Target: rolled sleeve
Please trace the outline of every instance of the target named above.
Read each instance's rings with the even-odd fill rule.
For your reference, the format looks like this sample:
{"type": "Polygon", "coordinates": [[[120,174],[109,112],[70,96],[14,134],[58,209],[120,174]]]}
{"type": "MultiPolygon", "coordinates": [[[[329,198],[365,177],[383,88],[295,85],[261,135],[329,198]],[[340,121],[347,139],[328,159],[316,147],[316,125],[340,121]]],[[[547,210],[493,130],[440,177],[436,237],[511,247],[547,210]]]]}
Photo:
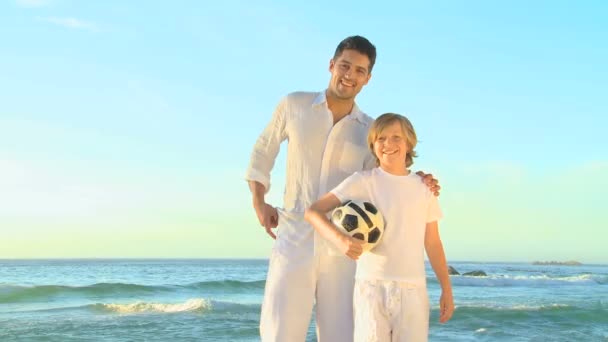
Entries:
{"type": "Polygon", "coordinates": [[[251,153],[250,162],[245,175],[246,181],[256,181],[262,184],[265,188],[266,194],[270,188],[270,174],[275,162],[276,157],[280,149],[280,145],[287,137],[285,129],[285,118],[288,104],[286,96],[280,101],[275,110],[270,121],[264,130],[258,138],[251,153]]]}
{"type": "Polygon", "coordinates": [[[247,171],[245,176],[245,180],[248,181],[255,181],[260,183],[264,186],[266,194],[269,191],[270,187],[270,177],[257,170],[250,167],[247,171]]]}

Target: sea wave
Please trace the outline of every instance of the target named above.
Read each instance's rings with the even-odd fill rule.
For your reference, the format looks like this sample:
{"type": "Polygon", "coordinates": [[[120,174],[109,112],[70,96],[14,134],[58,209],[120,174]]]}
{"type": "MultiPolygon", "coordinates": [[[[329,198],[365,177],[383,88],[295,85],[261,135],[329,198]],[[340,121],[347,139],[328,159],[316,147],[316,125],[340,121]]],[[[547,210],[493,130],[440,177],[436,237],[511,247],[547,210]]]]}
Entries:
{"type": "Polygon", "coordinates": [[[260,304],[248,304],[233,302],[212,300],[203,298],[193,298],[180,303],[166,303],[144,302],[139,302],[123,304],[104,304],[100,303],[89,306],[90,309],[99,310],[99,309],[111,312],[124,314],[139,313],[167,313],[190,312],[205,313],[209,312],[218,313],[223,313],[227,312],[234,313],[258,313],[260,309],[260,304]]]}
{"type": "Polygon", "coordinates": [[[82,286],[50,285],[29,286],[5,284],[0,285],[0,303],[30,302],[43,301],[57,297],[107,297],[143,295],[178,292],[183,290],[204,291],[212,292],[219,291],[223,293],[230,292],[237,292],[255,290],[262,290],[266,281],[247,281],[223,280],[219,281],[198,282],[193,284],[179,285],[145,285],[121,283],[99,283],[82,286]]]}
{"type": "Polygon", "coordinates": [[[549,304],[529,305],[525,304],[505,305],[488,304],[486,305],[457,305],[456,309],[460,311],[462,310],[481,311],[549,311],[566,310],[575,309],[580,308],[569,304],[557,303],[553,303],[549,304]]]}
{"type": "MultiPolygon", "coordinates": [[[[520,305],[522,304],[500,306],[498,305],[456,305],[454,316],[464,320],[472,319],[477,320],[481,319],[491,321],[503,321],[539,318],[547,320],[556,320],[565,319],[579,321],[582,323],[608,323],[608,306],[602,302],[591,305],[580,306],[560,303],[555,303],[539,305],[520,305]]],[[[438,311],[437,307],[432,311],[438,311]]]]}
{"type": "Polygon", "coordinates": [[[224,291],[228,289],[242,290],[255,289],[264,289],[265,284],[265,280],[249,281],[226,280],[214,281],[199,282],[187,285],[181,287],[200,290],[203,289],[205,290],[210,289],[220,289],[224,291]]]}
{"type": "MultiPolygon", "coordinates": [[[[453,286],[469,286],[492,287],[504,287],[517,286],[534,287],[557,286],[582,285],[608,285],[608,275],[586,274],[581,274],[572,276],[557,276],[539,275],[525,276],[499,275],[481,276],[479,277],[456,275],[451,276],[451,281],[453,286]]],[[[432,277],[428,281],[432,283],[437,283],[437,280],[432,277]]]]}
{"type": "Polygon", "coordinates": [[[162,313],[194,312],[203,312],[212,310],[213,306],[210,300],[199,298],[191,299],[181,303],[163,303],[143,302],[139,302],[123,304],[105,304],[101,303],[92,305],[88,307],[93,309],[124,314],[153,312],[162,313]]]}
{"type": "Polygon", "coordinates": [[[151,293],[164,290],[164,287],[154,286],[147,286],[134,284],[112,283],[99,283],[91,285],[79,286],[51,285],[28,286],[18,285],[4,285],[0,286],[0,303],[36,301],[44,300],[51,297],[80,295],[86,296],[114,295],[119,293],[136,294],[142,294],[151,293]]]}
{"type": "Polygon", "coordinates": [[[129,314],[152,313],[181,313],[185,312],[198,313],[227,313],[259,313],[260,308],[260,304],[249,304],[215,300],[204,298],[191,298],[181,302],[158,302],[138,301],[126,303],[102,303],[88,304],[76,306],[70,306],[56,307],[44,309],[20,310],[20,312],[61,312],[88,311],[94,313],[108,313],[129,314]]]}

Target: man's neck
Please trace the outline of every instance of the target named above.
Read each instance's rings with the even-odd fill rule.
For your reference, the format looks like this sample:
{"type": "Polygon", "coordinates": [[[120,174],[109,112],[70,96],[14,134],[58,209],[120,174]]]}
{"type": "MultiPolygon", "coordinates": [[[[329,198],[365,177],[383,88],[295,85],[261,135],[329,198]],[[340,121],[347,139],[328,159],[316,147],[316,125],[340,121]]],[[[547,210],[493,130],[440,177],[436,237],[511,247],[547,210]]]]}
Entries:
{"type": "Polygon", "coordinates": [[[354,106],[354,99],[340,99],[331,95],[327,90],[326,97],[327,105],[332,114],[333,118],[334,125],[347,115],[350,114],[354,106]]]}

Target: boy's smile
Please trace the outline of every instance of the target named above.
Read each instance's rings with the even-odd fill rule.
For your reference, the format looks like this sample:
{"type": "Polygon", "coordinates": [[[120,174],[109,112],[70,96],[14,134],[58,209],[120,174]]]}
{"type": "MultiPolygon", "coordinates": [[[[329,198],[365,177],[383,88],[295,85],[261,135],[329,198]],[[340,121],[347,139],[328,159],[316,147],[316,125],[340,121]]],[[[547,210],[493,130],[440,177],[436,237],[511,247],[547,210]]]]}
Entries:
{"type": "Polygon", "coordinates": [[[406,156],[408,151],[408,147],[406,143],[406,137],[401,125],[397,120],[384,129],[377,137],[374,143],[374,152],[380,163],[380,165],[385,171],[396,174],[403,174],[407,172],[406,165],[406,156]]]}

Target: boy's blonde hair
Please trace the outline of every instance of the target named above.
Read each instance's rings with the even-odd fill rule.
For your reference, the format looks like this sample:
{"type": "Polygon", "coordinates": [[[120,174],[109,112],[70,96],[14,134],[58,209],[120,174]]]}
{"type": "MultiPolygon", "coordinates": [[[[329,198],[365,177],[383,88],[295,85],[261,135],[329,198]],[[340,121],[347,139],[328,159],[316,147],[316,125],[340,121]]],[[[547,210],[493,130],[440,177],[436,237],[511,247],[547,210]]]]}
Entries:
{"type": "Polygon", "coordinates": [[[406,167],[410,167],[413,163],[413,158],[418,156],[414,149],[417,143],[417,137],[411,122],[405,117],[399,114],[391,113],[385,113],[376,118],[369,130],[367,142],[370,149],[376,160],[376,165],[379,166],[380,162],[374,151],[374,144],[378,137],[384,129],[395,122],[399,122],[406,139],[406,144],[408,149],[405,160],[406,164],[406,167]]]}

